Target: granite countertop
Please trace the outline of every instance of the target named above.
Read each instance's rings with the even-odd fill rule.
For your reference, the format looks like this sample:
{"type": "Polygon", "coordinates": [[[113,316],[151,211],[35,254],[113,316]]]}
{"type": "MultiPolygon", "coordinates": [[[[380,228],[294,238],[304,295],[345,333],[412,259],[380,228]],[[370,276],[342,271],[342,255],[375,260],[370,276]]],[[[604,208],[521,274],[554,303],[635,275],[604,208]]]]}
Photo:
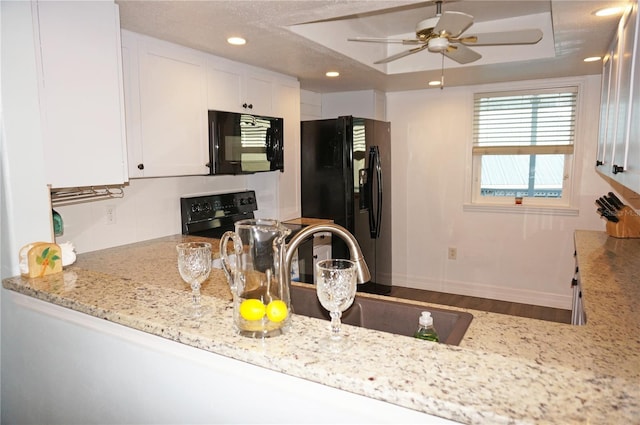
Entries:
{"type": "Polygon", "coordinates": [[[177,235],[79,255],[77,262],[59,274],[36,279],[14,277],[2,281],[5,288],[97,317],[185,344],[277,371],[463,423],[637,423],[640,413],[640,321],[637,316],[640,291],[638,285],[640,240],[616,240],[601,232],[577,231],[576,240],[587,319],[586,326],[576,326],[470,310],[475,317],[459,348],[355,327],[347,327],[354,345],[349,354],[337,361],[319,352],[317,336],[327,332],[327,322],[295,314],[289,334],[261,341],[238,336],[232,333],[231,296],[222,270],[214,270],[202,287],[203,303],[212,306],[216,314],[199,324],[191,322],[178,314],[190,301],[190,290],[179,276],[175,261],[175,245],[181,241],[200,238],[177,235]]]}
{"type": "Polygon", "coordinates": [[[333,223],[333,220],[327,219],[321,219],[313,218],[302,217],[298,218],[285,221],[283,222],[285,223],[303,225],[307,226],[309,225],[320,224],[333,223]]]}

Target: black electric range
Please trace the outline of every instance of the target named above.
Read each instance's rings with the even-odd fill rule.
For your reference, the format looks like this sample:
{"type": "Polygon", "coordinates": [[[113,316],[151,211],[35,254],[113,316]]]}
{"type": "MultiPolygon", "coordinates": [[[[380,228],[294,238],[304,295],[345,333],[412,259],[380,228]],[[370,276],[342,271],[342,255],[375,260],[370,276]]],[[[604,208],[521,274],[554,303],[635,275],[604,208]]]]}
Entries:
{"type": "MultiPolygon", "coordinates": [[[[258,208],[255,190],[247,191],[186,197],[180,199],[181,208],[182,234],[199,236],[219,239],[227,231],[235,230],[235,221],[255,218],[254,213],[258,208]]],[[[292,231],[288,237],[287,241],[305,226],[300,224],[281,223],[292,231]]]]}

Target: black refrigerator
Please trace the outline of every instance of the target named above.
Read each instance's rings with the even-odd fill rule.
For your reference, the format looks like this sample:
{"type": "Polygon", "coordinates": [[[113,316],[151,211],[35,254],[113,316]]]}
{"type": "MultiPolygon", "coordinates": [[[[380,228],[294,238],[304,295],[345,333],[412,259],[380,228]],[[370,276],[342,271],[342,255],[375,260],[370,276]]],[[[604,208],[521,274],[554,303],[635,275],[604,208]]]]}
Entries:
{"type": "MultiPolygon", "coordinates": [[[[331,219],[354,234],[361,248],[372,277],[371,281],[364,285],[358,285],[358,290],[386,295],[391,289],[392,250],[391,241],[391,192],[390,123],[375,120],[344,116],[336,119],[305,121],[301,122],[301,208],[303,217],[331,219]]],[[[347,246],[340,238],[332,237],[332,258],[350,258],[347,246]]]]}

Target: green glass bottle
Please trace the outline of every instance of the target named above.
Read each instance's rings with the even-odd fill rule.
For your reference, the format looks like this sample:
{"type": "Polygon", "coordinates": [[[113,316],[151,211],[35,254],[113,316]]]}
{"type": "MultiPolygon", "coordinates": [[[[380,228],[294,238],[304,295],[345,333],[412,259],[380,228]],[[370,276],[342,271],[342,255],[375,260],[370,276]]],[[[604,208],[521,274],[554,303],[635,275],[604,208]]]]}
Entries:
{"type": "Polygon", "coordinates": [[[419,320],[419,325],[414,335],[415,338],[436,342],[439,342],[439,337],[435,328],[433,324],[433,318],[431,317],[431,313],[427,311],[423,311],[419,320]]]}

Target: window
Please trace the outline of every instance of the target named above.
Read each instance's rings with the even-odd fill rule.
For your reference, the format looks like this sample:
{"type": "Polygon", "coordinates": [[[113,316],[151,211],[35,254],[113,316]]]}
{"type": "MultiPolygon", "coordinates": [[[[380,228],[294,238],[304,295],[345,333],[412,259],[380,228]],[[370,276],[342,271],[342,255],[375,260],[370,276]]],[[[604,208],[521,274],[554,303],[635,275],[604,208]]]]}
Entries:
{"type": "Polygon", "coordinates": [[[568,206],[570,198],[570,179],[573,156],[575,132],[577,87],[502,93],[490,93],[476,94],[474,98],[473,169],[472,204],[515,204],[515,198],[522,198],[522,204],[545,206],[568,206]]]}

